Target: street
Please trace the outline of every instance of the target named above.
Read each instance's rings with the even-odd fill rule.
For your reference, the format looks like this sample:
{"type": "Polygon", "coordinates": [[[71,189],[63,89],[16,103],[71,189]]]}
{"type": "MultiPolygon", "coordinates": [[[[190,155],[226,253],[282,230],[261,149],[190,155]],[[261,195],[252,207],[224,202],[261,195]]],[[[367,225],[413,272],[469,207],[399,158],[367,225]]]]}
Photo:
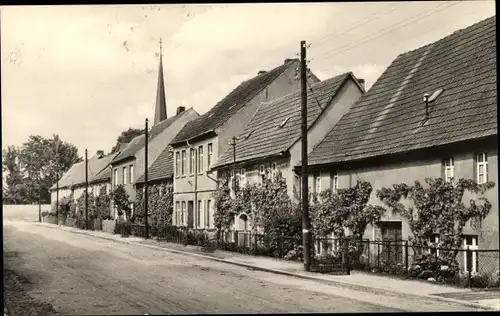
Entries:
{"type": "Polygon", "coordinates": [[[66,315],[99,314],[188,314],[241,313],[342,312],[451,311],[474,311],[474,308],[420,297],[390,296],[382,294],[361,292],[349,289],[321,284],[317,282],[257,271],[251,271],[245,268],[183,255],[143,247],[139,245],[129,245],[37,225],[33,223],[18,221],[9,221],[4,218],[4,266],[29,281],[28,291],[34,298],[52,305],[58,313],[66,315]]]}

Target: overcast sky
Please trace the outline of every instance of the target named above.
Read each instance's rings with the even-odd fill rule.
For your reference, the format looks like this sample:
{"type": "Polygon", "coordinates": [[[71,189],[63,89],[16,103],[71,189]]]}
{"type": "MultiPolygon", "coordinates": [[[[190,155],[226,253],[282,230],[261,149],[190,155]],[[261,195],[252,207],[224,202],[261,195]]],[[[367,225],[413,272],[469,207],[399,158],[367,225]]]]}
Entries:
{"type": "Polygon", "coordinates": [[[158,63],[159,37],[163,38],[164,71],[166,83],[167,111],[170,117],[178,106],[192,107],[201,114],[206,112],[241,82],[256,75],[258,71],[274,68],[288,58],[297,57],[302,39],[311,44],[307,52],[311,70],[322,80],[346,71],[352,71],[370,87],[397,55],[434,41],[495,14],[495,1],[401,2],[290,4],[177,5],[133,6],[45,6],[1,7],[2,149],[12,144],[21,145],[31,133],[49,137],[54,133],[77,146],[82,156],[86,147],[92,153],[99,149],[110,150],[120,132],[129,127],[143,127],[145,117],[153,119],[158,63]]]}

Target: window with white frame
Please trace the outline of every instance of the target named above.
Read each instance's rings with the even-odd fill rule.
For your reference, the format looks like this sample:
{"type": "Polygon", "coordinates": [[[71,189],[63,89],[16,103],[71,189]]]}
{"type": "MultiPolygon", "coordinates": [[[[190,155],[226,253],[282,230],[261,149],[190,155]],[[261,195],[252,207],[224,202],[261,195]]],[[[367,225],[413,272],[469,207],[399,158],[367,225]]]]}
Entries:
{"type": "Polygon", "coordinates": [[[118,170],[116,167],[114,170],[114,179],[113,183],[114,181],[114,186],[117,186],[118,184],[118,170]]]}
{"type": "Polygon", "coordinates": [[[196,161],[195,160],[196,156],[195,153],[195,149],[190,149],[190,156],[189,173],[190,175],[194,175],[195,171],[195,165],[196,161]]]}
{"type": "Polygon", "coordinates": [[[184,176],[186,175],[186,151],[184,150],[182,150],[181,159],[182,159],[181,162],[181,175],[184,176]]]}
{"type": "Polygon", "coordinates": [[[197,211],[196,226],[197,228],[201,228],[201,224],[202,208],[202,201],[200,200],[198,200],[197,211]]]}
{"type": "Polygon", "coordinates": [[[240,187],[244,187],[246,185],[246,181],[245,168],[241,168],[240,171],[240,180],[239,178],[240,187]]]}
{"type": "Polygon", "coordinates": [[[175,173],[176,177],[179,177],[180,175],[180,154],[181,153],[177,152],[175,154],[175,173]]]}
{"type": "Polygon", "coordinates": [[[470,235],[466,235],[464,236],[463,237],[463,248],[467,250],[467,249],[471,250],[471,256],[468,256],[468,252],[464,250],[464,270],[465,272],[469,272],[469,265],[471,268],[471,272],[477,272],[478,270],[478,261],[477,250],[479,250],[477,236],[470,235]]]}
{"type": "Polygon", "coordinates": [[[212,151],[213,151],[212,147],[212,143],[209,143],[207,146],[207,168],[208,170],[211,166],[212,160],[212,151]]]}
{"type": "Polygon", "coordinates": [[[338,189],[338,180],[339,176],[338,175],[338,171],[334,171],[336,172],[331,172],[330,174],[331,188],[333,193],[336,193],[338,189]]]}
{"type": "Polygon", "coordinates": [[[207,200],[206,215],[205,220],[205,224],[207,228],[211,228],[212,223],[211,220],[211,216],[212,212],[211,207],[211,200],[207,200]]]}
{"type": "Polygon", "coordinates": [[[487,154],[483,152],[484,153],[480,153],[476,154],[476,170],[477,178],[476,180],[478,184],[486,183],[488,180],[488,167],[487,154]]]}
{"type": "Polygon", "coordinates": [[[265,175],[265,166],[263,165],[259,165],[259,183],[262,183],[263,181],[263,179],[265,175]]]}
{"type": "Polygon", "coordinates": [[[182,202],[181,219],[181,225],[185,225],[186,221],[185,219],[186,213],[186,205],[187,205],[185,201],[182,202]]]}
{"type": "Polygon", "coordinates": [[[123,171],[122,178],[124,186],[126,183],[127,185],[127,167],[123,167],[122,170],[123,171]]]}
{"type": "Polygon", "coordinates": [[[439,256],[439,249],[437,249],[440,241],[439,235],[438,234],[434,234],[431,239],[431,246],[432,244],[430,251],[433,254],[437,254],[435,255],[439,256]]]}
{"type": "Polygon", "coordinates": [[[177,225],[181,224],[180,223],[180,207],[179,202],[176,202],[175,205],[175,219],[174,223],[177,225]]]}
{"type": "Polygon", "coordinates": [[[133,183],[133,173],[134,169],[132,168],[135,166],[131,165],[129,167],[129,173],[128,171],[129,179],[129,183],[133,183]]]}
{"type": "Polygon", "coordinates": [[[204,169],[204,159],[203,147],[201,144],[198,148],[198,159],[199,157],[198,166],[198,173],[203,173],[204,169]]]}
{"type": "Polygon", "coordinates": [[[271,179],[274,179],[275,176],[277,171],[277,167],[276,163],[272,163],[271,166],[270,171],[271,179]]]}
{"type": "Polygon", "coordinates": [[[444,165],[445,171],[444,169],[445,180],[446,182],[450,182],[454,177],[454,161],[453,157],[451,157],[444,160],[444,165]]]}
{"type": "Polygon", "coordinates": [[[313,176],[314,180],[314,193],[318,193],[318,195],[321,191],[321,177],[319,172],[315,172],[313,176]]]}

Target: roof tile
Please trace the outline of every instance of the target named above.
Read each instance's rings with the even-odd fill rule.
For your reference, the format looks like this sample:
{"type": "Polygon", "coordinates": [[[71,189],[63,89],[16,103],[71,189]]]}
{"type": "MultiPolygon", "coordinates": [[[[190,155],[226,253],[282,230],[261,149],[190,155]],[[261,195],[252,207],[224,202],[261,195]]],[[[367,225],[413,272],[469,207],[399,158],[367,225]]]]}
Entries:
{"type": "Polygon", "coordinates": [[[494,16],[450,35],[436,42],[398,56],[366,94],[359,99],[313,151],[309,158],[309,164],[313,165],[355,160],[447,144],[497,134],[497,91],[496,68],[496,17],[494,16]],[[429,104],[429,118],[425,120],[425,103],[423,99],[424,93],[432,94],[439,89],[445,90],[434,102],[429,104]]]}

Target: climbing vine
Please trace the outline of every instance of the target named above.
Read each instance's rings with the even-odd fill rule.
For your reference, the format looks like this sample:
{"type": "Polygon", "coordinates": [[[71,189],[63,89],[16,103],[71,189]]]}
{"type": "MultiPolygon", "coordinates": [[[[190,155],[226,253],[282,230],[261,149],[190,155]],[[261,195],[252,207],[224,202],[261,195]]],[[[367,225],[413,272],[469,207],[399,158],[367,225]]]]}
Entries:
{"type": "Polygon", "coordinates": [[[233,210],[233,201],[231,197],[229,183],[229,179],[221,179],[220,183],[216,191],[212,194],[214,201],[214,225],[218,230],[223,229],[227,229],[230,227],[233,216],[235,213],[233,210]]]}
{"type": "Polygon", "coordinates": [[[118,185],[114,190],[111,195],[114,207],[116,207],[117,213],[121,217],[125,211],[126,218],[130,218],[131,209],[130,206],[129,196],[125,189],[122,185],[118,185]]]}
{"type": "Polygon", "coordinates": [[[99,190],[99,195],[95,197],[95,207],[96,217],[100,219],[106,220],[111,218],[110,213],[111,199],[110,194],[107,193],[107,189],[106,186],[101,186],[99,190]]]}
{"type": "Polygon", "coordinates": [[[336,194],[329,189],[323,191],[319,194],[312,197],[313,203],[311,210],[311,222],[315,234],[323,237],[333,232],[337,238],[342,238],[345,234],[344,228],[350,229],[353,237],[358,240],[361,240],[368,224],[372,224],[378,222],[385,211],[382,207],[368,204],[369,199],[372,191],[372,187],[370,183],[365,181],[357,181],[356,186],[344,189],[338,189],[336,194]]]}
{"type": "Polygon", "coordinates": [[[382,202],[407,219],[413,236],[409,238],[417,253],[421,253],[423,249],[428,248],[434,234],[439,235],[439,242],[437,246],[447,249],[454,249],[447,252],[441,251],[450,263],[456,265],[455,259],[462,242],[463,227],[470,221],[481,221],[487,216],[493,205],[484,197],[484,193],[496,185],[492,182],[481,184],[469,179],[460,179],[456,181],[447,182],[441,178],[428,178],[424,181],[429,185],[425,189],[419,181],[415,181],[414,185],[410,186],[404,183],[395,185],[391,188],[383,188],[377,191],[376,195],[382,202]],[[468,205],[462,201],[466,191],[476,198],[469,201],[468,205]],[[412,205],[407,207],[402,202],[403,198],[411,201],[412,205]],[[477,205],[477,201],[482,202],[477,205]]]}
{"type": "MultiPolygon", "coordinates": [[[[173,210],[173,187],[169,184],[160,184],[158,185],[154,185],[148,186],[148,219],[151,219],[150,225],[155,225],[171,223],[173,210]]],[[[135,204],[134,221],[139,220],[142,224],[144,221],[144,188],[138,188],[136,191],[136,200],[135,204]]]]}
{"type": "MultiPolygon", "coordinates": [[[[76,202],[77,216],[78,218],[83,219],[85,218],[85,192],[83,192],[76,202]]],[[[93,219],[96,217],[95,206],[95,201],[93,193],[89,192],[88,195],[88,201],[87,205],[88,217],[89,219],[93,219]]]]}

